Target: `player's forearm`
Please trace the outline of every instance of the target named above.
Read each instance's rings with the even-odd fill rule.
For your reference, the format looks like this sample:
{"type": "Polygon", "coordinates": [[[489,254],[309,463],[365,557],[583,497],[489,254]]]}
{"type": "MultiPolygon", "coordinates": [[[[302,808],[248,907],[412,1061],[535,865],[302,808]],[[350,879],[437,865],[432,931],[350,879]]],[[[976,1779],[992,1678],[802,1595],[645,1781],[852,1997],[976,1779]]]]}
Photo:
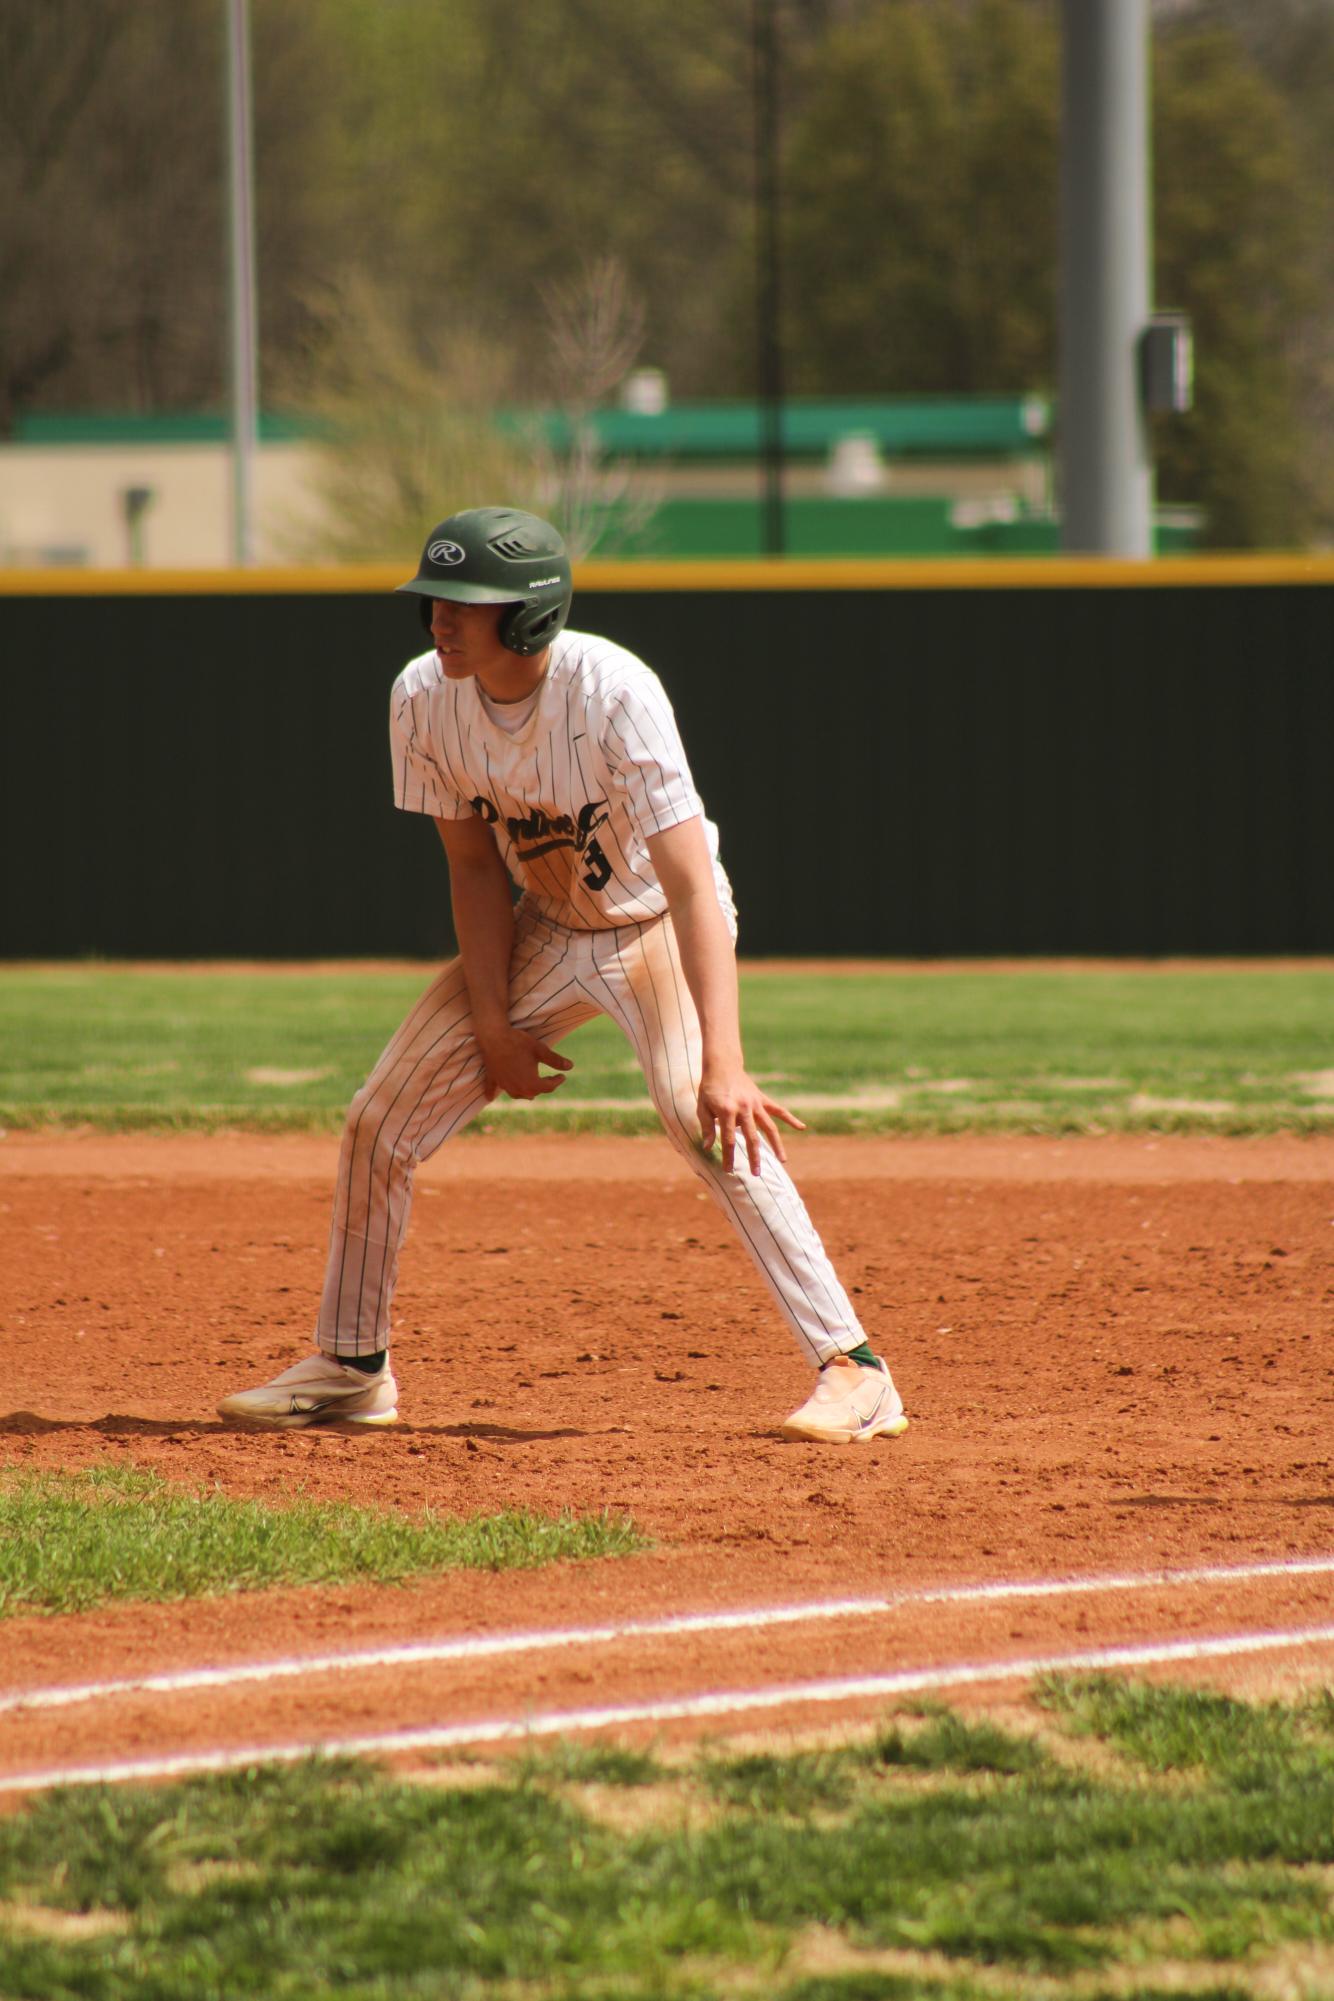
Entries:
{"type": "Polygon", "coordinates": [[[649,851],[667,900],[685,977],[700,1023],[705,1071],[734,1072],[743,1068],[735,952],[731,935],[718,900],[712,861],[700,818],[692,818],[648,839],[649,851]]]}
{"type": "Polygon", "coordinates": [[[735,949],[711,882],[671,899],[670,909],[683,969],[700,1024],[704,1065],[706,1069],[741,1067],[743,1062],[735,949]]]}
{"type": "Polygon", "coordinates": [[[495,868],[451,868],[451,897],[455,929],[475,1026],[479,1039],[509,1026],[509,970],[514,934],[513,907],[508,878],[502,866],[495,868]]]}

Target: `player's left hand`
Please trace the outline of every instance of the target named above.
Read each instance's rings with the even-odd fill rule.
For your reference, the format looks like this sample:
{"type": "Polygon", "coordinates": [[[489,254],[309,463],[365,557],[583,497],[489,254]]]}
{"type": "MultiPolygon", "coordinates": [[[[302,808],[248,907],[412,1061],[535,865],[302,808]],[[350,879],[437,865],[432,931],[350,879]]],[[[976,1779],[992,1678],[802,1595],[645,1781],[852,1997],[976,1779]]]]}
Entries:
{"type": "Polygon", "coordinates": [[[484,1067],[484,1088],[488,1103],[501,1093],[513,1099],[530,1100],[557,1090],[573,1066],[572,1060],[550,1047],[538,1037],[510,1024],[500,1031],[487,1035],[477,1034],[484,1067]],[[547,1066],[559,1074],[551,1075],[541,1066],[547,1066]]]}
{"type": "Polygon", "coordinates": [[[706,1071],[702,1080],[697,1107],[702,1139],[706,1152],[719,1142],[724,1171],[732,1174],[738,1142],[744,1146],[752,1175],[760,1175],[762,1159],[761,1140],[762,1134],[779,1160],[785,1162],[786,1154],[776,1121],[780,1120],[796,1131],[805,1130],[804,1122],[782,1104],[770,1098],[746,1072],[714,1077],[706,1071]]]}

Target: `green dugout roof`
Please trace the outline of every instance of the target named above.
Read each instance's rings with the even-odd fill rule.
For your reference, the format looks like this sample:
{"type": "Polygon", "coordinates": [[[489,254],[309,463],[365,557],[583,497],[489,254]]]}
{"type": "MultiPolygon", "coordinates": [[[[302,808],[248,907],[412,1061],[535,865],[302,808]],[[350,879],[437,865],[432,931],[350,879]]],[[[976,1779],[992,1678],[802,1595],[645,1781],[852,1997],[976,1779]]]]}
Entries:
{"type": "MultiPolygon", "coordinates": [[[[871,436],[885,455],[957,458],[1016,455],[1044,450],[1050,442],[1052,406],[1041,396],[1022,397],[789,399],[783,406],[783,444],[788,457],[824,457],[839,439],[851,435],[871,436]]],[[[761,412],[753,401],[721,399],[674,403],[657,415],[607,407],[588,417],[603,450],[614,457],[691,460],[750,460],[762,451],[761,412]]],[[[142,413],[31,413],[16,420],[12,442],[29,446],[223,444],[228,438],[228,417],[216,412],[142,413]]],[[[501,421],[516,431],[536,425],[557,451],[569,443],[572,421],[559,412],[508,412],[501,421]]],[[[261,442],[288,442],[316,434],[317,424],[289,414],[271,413],[260,418],[261,442]]]]}
{"type": "MultiPolygon", "coordinates": [[[[103,412],[36,412],[17,417],[10,442],[30,446],[86,446],[226,444],[230,435],[230,418],[218,412],[143,413],[103,412]]],[[[258,422],[261,442],[291,442],[311,435],[316,427],[300,419],[279,414],[265,414],[258,422]]]]}

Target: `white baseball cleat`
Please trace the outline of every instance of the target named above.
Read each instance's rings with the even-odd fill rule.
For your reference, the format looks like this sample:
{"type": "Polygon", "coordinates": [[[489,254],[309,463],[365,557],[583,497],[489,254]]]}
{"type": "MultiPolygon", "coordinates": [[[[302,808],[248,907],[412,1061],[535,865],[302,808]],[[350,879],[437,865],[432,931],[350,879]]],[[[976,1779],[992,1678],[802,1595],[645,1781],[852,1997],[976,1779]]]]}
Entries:
{"type": "Polygon", "coordinates": [[[827,1442],[867,1441],[879,1435],[898,1435],[908,1428],[902,1400],[883,1361],[878,1359],[874,1367],[835,1362],[822,1369],[812,1395],[780,1426],[783,1437],[827,1442]]]}
{"type": "Polygon", "coordinates": [[[220,1417],[273,1429],[295,1429],[328,1422],[347,1422],[362,1425],[388,1425],[397,1421],[397,1386],[387,1358],[378,1374],[369,1375],[321,1352],[294,1365],[265,1385],[226,1397],[217,1407],[220,1417]]]}

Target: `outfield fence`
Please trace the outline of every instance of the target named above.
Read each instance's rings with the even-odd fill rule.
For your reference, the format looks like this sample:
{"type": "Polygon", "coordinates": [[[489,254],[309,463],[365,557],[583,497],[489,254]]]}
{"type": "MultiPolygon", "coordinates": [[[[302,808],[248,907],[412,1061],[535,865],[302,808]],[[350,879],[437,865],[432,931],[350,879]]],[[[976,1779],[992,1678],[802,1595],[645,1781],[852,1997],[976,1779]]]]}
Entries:
{"type": "MultiPolygon", "coordinates": [[[[1100,560],[586,565],[577,575],[574,624],[626,643],[658,669],[672,697],[740,904],[744,953],[884,956],[1302,954],[1334,951],[1334,558],[1100,560]]],[[[451,945],[446,874],[430,824],[392,809],[386,737],[388,685],[421,640],[414,604],[389,594],[405,572],[373,568],[322,572],[0,573],[0,743],[4,743],[0,950],[5,958],[435,956],[451,945]]]]}

